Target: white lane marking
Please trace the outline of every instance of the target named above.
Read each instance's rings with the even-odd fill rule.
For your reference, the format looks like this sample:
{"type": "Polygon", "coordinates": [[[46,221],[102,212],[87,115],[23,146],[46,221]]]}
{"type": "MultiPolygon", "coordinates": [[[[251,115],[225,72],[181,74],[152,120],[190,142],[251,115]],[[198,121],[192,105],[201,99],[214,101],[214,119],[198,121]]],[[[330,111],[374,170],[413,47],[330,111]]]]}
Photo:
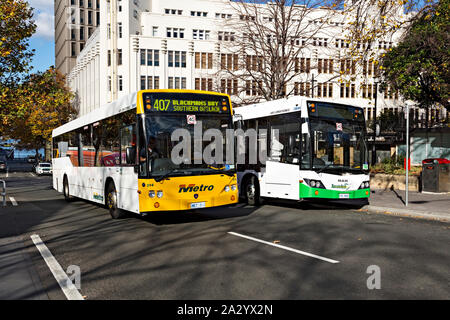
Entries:
{"type": "Polygon", "coordinates": [[[33,178],[34,177],[36,176],[34,174],[30,172],[30,174],[33,178]]]}
{"type": "Polygon", "coordinates": [[[44,260],[48,266],[53,275],[57,281],[68,300],[84,300],[82,296],[62,268],[58,262],[54,257],[38,235],[34,234],[36,235],[31,235],[31,239],[41,254],[44,260]]]}
{"type": "Polygon", "coordinates": [[[9,197],[11,202],[13,206],[18,206],[18,204],[14,197],[9,197]]]}
{"type": "Polygon", "coordinates": [[[318,259],[335,264],[340,262],[335,260],[313,254],[295,249],[285,246],[269,242],[255,238],[243,235],[238,233],[232,232],[228,232],[228,235],[229,234],[240,237],[250,240],[262,243],[268,245],[272,246],[289,251],[297,253],[303,255],[318,259]]]}

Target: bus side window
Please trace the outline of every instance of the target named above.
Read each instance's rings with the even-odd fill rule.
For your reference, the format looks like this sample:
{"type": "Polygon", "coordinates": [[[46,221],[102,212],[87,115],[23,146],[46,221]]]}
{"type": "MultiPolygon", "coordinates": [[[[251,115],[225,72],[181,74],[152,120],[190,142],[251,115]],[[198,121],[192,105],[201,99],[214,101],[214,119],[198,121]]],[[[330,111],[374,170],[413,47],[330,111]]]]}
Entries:
{"type": "Polygon", "coordinates": [[[101,167],[102,153],[104,148],[103,147],[103,128],[102,123],[98,122],[93,124],[93,146],[95,151],[94,162],[94,166],[97,167],[101,167]]]}
{"type": "Polygon", "coordinates": [[[118,115],[107,119],[103,121],[104,143],[103,141],[104,149],[102,153],[102,158],[101,162],[103,167],[111,167],[120,166],[120,145],[119,124],[119,120],[118,115]]]}

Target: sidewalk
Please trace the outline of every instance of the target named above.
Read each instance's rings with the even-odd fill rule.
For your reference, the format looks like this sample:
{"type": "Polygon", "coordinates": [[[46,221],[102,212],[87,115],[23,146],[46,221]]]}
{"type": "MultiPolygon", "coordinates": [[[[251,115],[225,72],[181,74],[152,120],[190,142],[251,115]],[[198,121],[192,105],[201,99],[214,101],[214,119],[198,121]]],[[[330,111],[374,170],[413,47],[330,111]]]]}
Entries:
{"type": "Polygon", "coordinates": [[[405,206],[406,192],[398,190],[372,190],[368,205],[363,208],[368,210],[369,212],[382,213],[403,216],[448,222],[450,222],[450,193],[444,193],[438,194],[430,193],[408,192],[408,206],[405,206]]]}

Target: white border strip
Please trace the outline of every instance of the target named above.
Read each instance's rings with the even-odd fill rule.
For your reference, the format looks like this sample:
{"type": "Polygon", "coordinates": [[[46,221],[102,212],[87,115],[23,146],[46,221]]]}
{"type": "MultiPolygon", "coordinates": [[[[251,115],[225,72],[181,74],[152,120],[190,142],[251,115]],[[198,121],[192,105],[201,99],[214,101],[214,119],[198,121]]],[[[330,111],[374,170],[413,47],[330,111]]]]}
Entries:
{"type": "Polygon", "coordinates": [[[255,238],[247,236],[233,232],[228,232],[228,234],[229,234],[240,237],[250,240],[262,243],[268,245],[272,246],[289,251],[321,260],[335,264],[340,262],[335,260],[334,260],[316,255],[302,251],[288,247],[281,245],[269,242],[255,238]]]}
{"type": "Polygon", "coordinates": [[[9,197],[11,202],[13,206],[18,206],[18,204],[14,197],[9,197]]]}
{"type": "Polygon", "coordinates": [[[34,234],[36,235],[31,235],[31,239],[41,254],[44,260],[48,266],[53,275],[57,281],[68,300],[84,300],[82,296],[54,257],[38,235],[34,234]]]}

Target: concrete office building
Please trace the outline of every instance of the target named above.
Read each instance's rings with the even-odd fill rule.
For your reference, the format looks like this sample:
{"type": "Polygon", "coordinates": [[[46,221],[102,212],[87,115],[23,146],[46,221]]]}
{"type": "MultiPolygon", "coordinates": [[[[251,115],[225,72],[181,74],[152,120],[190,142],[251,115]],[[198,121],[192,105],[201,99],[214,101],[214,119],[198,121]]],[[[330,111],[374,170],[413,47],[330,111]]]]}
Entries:
{"type": "MultiPolygon", "coordinates": [[[[76,102],[82,115],[131,92],[142,89],[169,88],[217,90],[231,94],[255,95],[250,84],[231,79],[218,79],[217,74],[228,48],[232,42],[228,32],[234,32],[229,26],[242,19],[230,5],[230,0],[191,0],[187,1],[169,0],[111,0],[100,6],[100,25],[87,42],[77,58],[76,65],[68,76],[68,83],[76,94],[76,102]],[[237,91],[236,85],[245,89],[237,91]]],[[[315,73],[314,97],[334,98],[337,102],[359,105],[366,109],[366,119],[370,120],[373,116],[375,88],[374,84],[375,66],[367,61],[363,71],[361,66],[348,68],[355,79],[347,85],[335,81],[327,82],[332,75],[339,75],[340,69],[348,61],[341,61],[330,55],[329,50],[345,50],[346,46],[345,41],[340,38],[346,23],[336,20],[333,32],[328,31],[326,37],[316,39],[301,57],[318,68],[305,71],[289,84],[296,94],[306,94],[310,88],[311,73],[315,73]]],[[[397,112],[405,105],[393,91],[378,94],[377,114],[387,108],[397,112]]],[[[396,42],[395,38],[388,41],[378,41],[371,49],[380,51],[389,49],[396,42]]]]}
{"type": "Polygon", "coordinates": [[[65,75],[68,75],[72,69],[76,64],[76,59],[79,54],[84,48],[86,42],[92,35],[99,24],[100,16],[99,8],[101,0],[55,0],[54,4],[55,20],[55,67],[65,75]]]}

